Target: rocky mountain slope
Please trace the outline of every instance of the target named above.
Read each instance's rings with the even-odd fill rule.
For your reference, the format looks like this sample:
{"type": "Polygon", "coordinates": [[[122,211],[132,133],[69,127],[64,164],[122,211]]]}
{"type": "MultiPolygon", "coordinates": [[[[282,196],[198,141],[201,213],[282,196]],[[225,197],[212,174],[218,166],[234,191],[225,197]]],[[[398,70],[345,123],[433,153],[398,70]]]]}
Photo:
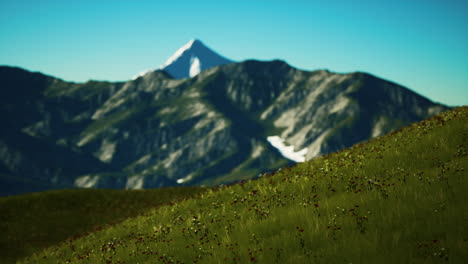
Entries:
{"type": "Polygon", "coordinates": [[[266,170],[277,168],[294,162],[292,157],[285,154],[286,148],[307,160],[317,156],[339,150],[370,138],[379,136],[447,109],[401,86],[362,72],[342,74],[322,70],[309,72],[296,69],[279,60],[265,62],[250,60],[215,67],[202,72],[190,79],[175,79],[163,71],[153,71],[126,83],[117,83],[90,81],[86,83],[72,83],[38,73],[32,73],[18,68],[0,67],[0,88],[1,92],[0,121],[4,124],[0,136],[0,177],[3,194],[34,190],[69,187],[128,188],[145,188],[178,185],[211,185],[251,178],[266,170]],[[271,142],[282,142],[283,146],[277,145],[271,142]]]}

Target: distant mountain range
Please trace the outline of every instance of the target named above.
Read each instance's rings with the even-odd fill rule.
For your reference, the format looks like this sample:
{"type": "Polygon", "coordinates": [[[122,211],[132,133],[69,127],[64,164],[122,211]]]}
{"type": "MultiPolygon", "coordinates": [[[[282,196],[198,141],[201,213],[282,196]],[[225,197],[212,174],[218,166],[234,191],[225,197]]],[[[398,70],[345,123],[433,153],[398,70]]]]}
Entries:
{"type": "Polygon", "coordinates": [[[107,188],[147,188],[178,185],[212,185],[252,178],[262,172],[329,153],[389,132],[448,109],[446,106],[432,102],[404,87],[362,72],[339,74],[324,70],[312,71],[300,71],[279,60],[264,62],[252,60],[235,63],[216,54],[196,39],[184,46],[158,70],[152,70],[128,82],[101,82],[71,83],[49,76],[12,67],[0,67],[0,120],[3,124],[0,133],[0,193],[3,195],[57,188],[82,187],[107,188]]]}

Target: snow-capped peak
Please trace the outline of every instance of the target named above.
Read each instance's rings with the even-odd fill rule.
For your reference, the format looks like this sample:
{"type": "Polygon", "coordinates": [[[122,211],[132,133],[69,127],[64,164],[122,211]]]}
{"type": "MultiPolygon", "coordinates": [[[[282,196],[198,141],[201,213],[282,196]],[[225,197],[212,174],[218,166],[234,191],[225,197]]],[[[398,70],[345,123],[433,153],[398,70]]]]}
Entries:
{"type": "Polygon", "coordinates": [[[191,40],[176,51],[166,62],[159,67],[161,70],[175,61],[181,56],[183,55],[183,53],[190,49],[195,42],[196,40],[197,39],[193,39],[191,40]]]}
{"type": "MultiPolygon", "coordinates": [[[[177,79],[190,78],[195,76],[202,71],[216,66],[231,63],[232,61],[218,54],[204,45],[199,39],[192,39],[180,48],[163,64],[158,68],[165,71],[173,77],[177,79]]],[[[134,76],[133,80],[137,78],[157,69],[151,69],[142,72],[134,76]]]]}

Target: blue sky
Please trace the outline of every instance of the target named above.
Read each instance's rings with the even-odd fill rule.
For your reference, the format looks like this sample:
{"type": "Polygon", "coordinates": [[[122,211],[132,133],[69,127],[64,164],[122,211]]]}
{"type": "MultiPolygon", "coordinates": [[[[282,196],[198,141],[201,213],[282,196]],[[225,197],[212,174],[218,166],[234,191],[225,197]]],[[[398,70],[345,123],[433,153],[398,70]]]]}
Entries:
{"type": "Polygon", "coordinates": [[[306,70],[327,69],[337,72],[365,71],[403,85],[435,101],[451,105],[468,105],[468,0],[404,0],[382,1],[371,0],[285,1],[246,1],[242,0],[232,1],[149,1],[87,0],[77,1],[45,0],[0,0],[0,65],[18,66],[34,71],[38,71],[67,80],[83,82],[89,79],[119,81],[128,79],[145,69],[159,66],[181,46],[193,38],[197,38],[224,56],[237,61],[254,58],[262,60],[283,59],[293,66],[306,70]]]}

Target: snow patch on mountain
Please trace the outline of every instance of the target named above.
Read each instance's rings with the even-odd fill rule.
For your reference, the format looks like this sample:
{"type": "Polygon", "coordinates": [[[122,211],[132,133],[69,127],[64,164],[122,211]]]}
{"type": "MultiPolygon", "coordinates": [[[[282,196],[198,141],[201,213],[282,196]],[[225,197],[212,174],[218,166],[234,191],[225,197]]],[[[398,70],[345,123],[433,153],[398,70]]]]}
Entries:
{"type": "Polygon", "coordinates": [[[189,76],[192,77],[193,77],[200,73],[201,71],[201,64],[200,60],[196,57],[192,57],[191,60],[191,64],[189,72],[189,76]]]}
{"type": "Polygon", "coordinates": [[[278,136],[269,136],[268,138],[267,136],[267,141],[274,147],[279,150],[282,155],[286,158],[292,160],[296,162],[304,162],[305,160],[305,156],[307,153],[308,149],[306,148],[296,152],[294,150],[294,146],[286,146],[284,143],[285,140],[278,136]]]}
{"type": "Polygon", "coordinates": [[[177,181],[175,181],[179,184],[182,184],[189,181],[193,178],[193,174],[189,174],[189,175],[183,178],[177,179],[177,181]]]}

